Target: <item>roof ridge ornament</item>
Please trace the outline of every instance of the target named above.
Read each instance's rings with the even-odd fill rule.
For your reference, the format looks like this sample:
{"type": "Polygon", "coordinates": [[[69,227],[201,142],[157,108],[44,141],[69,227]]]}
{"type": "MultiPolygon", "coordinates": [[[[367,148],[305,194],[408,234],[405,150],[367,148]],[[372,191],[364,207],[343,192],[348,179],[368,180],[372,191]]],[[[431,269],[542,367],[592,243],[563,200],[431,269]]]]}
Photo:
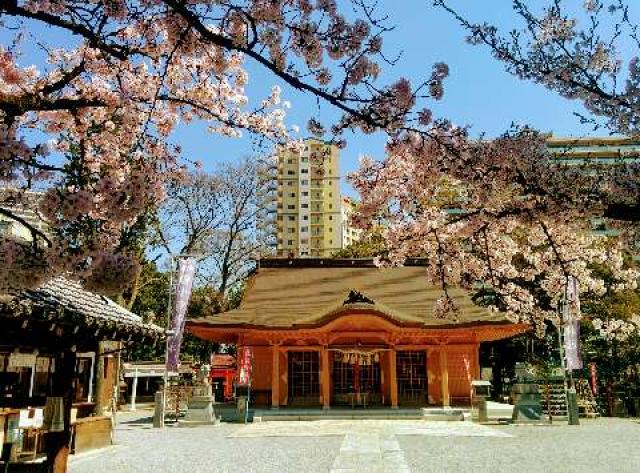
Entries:
{"type": "Polygon", "coordinates": [[[375,302],[362,294],[362,293],[354,289],[351,289],[346,299],[344,300],[343,305],[356,304],[366,304],[375,305],[375,302]]]}

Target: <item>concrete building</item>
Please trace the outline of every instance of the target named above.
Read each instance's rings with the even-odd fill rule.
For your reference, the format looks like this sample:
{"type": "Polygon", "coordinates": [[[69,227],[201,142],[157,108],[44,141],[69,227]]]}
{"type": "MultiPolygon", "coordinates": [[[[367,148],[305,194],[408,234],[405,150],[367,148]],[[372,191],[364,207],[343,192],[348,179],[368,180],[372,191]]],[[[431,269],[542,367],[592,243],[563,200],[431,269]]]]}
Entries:
{"type": "Polygon", "coordinates": [[[356,202],[349,197],[343,196],[341,200],[342,224],[342,248],[345,248],[360,240],[363,230],[355,228],[351,225],[350,220],[351,216],[355,213],[356,207],[356,202]]]}
{"type": "Polygon", "coordinates": [[[640,162],[640,140],[623,137],[563,137],[551,136],[547,141],[547,146],[550,152],[560,161],[568,164],[585,165],[613,165],[618,164],[640,162]]]}
{"type": "Polygon", "coordinates": [[[306,139],[303,151],[295,152],[278,148],[277,155],[278,162],[277,175],[277,252],[277,257],[326,257],[342,247],[342,221],[339,164],[339,149],[334,145],[328,144],[316,139],[306,139]]]}
{"type": "MultiPolygon", "coordinates": [[[[547,141],[548,149],[559,162],[567,165],[582,166],[589,172],[601,166],[624,166],[632,164],[640,164],[640,140],[624,137],[560,137],[552,136],[547,141]]],[[[592,219],[593,233],[604,236],[614,236],[619,234],[618,230],[609,226],[605,218],[592,219]]],[[[640,241],[637,241],[630,250],[635,254],[634,259],[640,262],[640,241]]]]}

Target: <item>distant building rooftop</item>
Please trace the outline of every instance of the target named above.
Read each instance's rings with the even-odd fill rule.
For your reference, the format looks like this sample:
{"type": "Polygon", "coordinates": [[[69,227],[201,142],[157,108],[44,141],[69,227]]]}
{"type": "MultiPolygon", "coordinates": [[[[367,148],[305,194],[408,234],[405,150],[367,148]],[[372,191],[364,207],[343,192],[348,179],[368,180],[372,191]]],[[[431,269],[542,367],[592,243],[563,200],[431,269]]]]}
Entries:
{"type": "Polygon", "coordinates": [[[613,161],[620,162],[633,162],[640,161],[640,140],[623,137],[552,137],[547,140],[547,145],[552,154],[559,159],[570,163],[581,164],[586,162],[593,163],[611,164],[613,161]]]}

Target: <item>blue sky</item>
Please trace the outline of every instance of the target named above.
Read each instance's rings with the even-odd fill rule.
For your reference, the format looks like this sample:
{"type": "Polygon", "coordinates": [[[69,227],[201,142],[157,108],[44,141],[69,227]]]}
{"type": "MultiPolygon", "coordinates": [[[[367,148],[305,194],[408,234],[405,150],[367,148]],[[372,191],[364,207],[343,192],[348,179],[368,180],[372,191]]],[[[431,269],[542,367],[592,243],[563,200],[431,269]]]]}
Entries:
{"type": "MultiPolygon", "coordinates": [[[[560,135],[583,135],[594,134],[590,127],[581,125],[573,113],[581,110],[580,104],[562,98],[538,85],[522,81],[505,72],[502,64],[493,59],[488,50],[467,44],[464,32],[448,14],[431,6],[431,0],[388,0],[379,2],[383,12],[389,15],[389,21],[398,26],[385,38],[385,49],[390,56],[402,52],[402,57],[395,68],[385,70],[383,80],[390,81],[399,76],[405,76],[416,82],[428,75],[434,62],[443,61],[450,65],[450,77],[445,81],[445,98],[434,106],[435,115],[445,117],[460,125],[471,125],[473,134],[486,133],[492,137],[505,131],[514,123],[529,124],[541,130],[560,135]]],[[[182,143],[184,152],[194,159],[201,159],[207,168],[212,168],[216,162],[237,158],[253,151],[249,139],[226,139],[208,135],[199,125],[188,129],[182,129],[176,137],[182,143]]],[[[509,0],[459,0],[451,3],[458,6],[472,19],[489,21],[509,29],[516,21],[509,0]]],[[[385,140],[382,134],[373,136],[351,134],[346,136],[348,144],[341,154],[341,171],[343,175],[356,169],[359,154],[367,154],[382,158],[385,140]]],[[[315,100],[284,87],[284,97],[294,104],[288,118],[289,124],[299,124],[303,129],[307,119],[316,112],[315,100]]],[[[275,82],[268,73],[248,63],[250,74],[249,96],[262,97],[275,82]]],[[[326,105],[320,117],[330,119],[335,113],[326,105]]],[[[343,192],[350,194],[350,188],[343,182],[343,192]]]]}
{"type": "MultiPolygon", "coordinates": [[[[493,59],[487,49],[466,44],[464,30],[445,12],[433,7],[431,0],[380,0],[380,13],[389,15],[389,22],[397,27],[385,38],[385,53],[390,57],[403,53],[395,68],[384,69],[381,80],[388,84],[403,75],[416,83],[426,78],[435,62],[445,61],[450,67],[450,77],[445,81],[445,98],[433,107],[435,116],[448,118],[459,125],[470,125],[473,134],[485,133],[489,136],[495,136],[507,130],[513,123],[528,124],[543,131],[576,136],[594,134],[590,127],[581,125],[573,112],[582,111],[579,103],[566,100],[538,85],[521,81],[505,72],[502,64],[493,59]]],[[[181,144],[186,159],[203,161],[205,169],[212,170],[219,163],[256,153],[249,136],[239,139],[224,138],[208,133],[204,125],[196,123],[188,126],[180,126],[172,141],[181,144]]],[[[517,18],[511,9],[511,0],[451,0],[451,4],[473,21],[487,21],[507,30],[517,24],[517,18]]],[[[383,134],[372,135],[347,134],[348,146],[341,152],[341,175],[357,169],[358,155],[368,154],[378,158],[383,156],[385,138],[383,134]]],[[[297,124],[303,129],[308,119],[317,112],[314,98],[283,87],[283,98],[293,104],[287,120],[290,125],[297,124]]],[[[261,100],[277,81],[266,70],[247,62],[250,80],[247,90],[250,99],[261,100]]],[[[337,117],[335,110],[325,104],[319,117],[325,122],[337,117]]],[[[38,24],[39,31],[32,31],[35,37],[42,35],[54,40],[58,33],[38,24]]],[[[566,0],[567,4],[580,8],[584,0],[566,0]]],[[[348,194],[352,193],[345,182],[342,190],[348,194]]],[[[23,62],[34,60],[26,55],[23,62]]],[[[348,4],[343,0],[338,0],[339,5],[348,4]]],[[[0,34],[0,43],[7,37],[0,34]]]]}

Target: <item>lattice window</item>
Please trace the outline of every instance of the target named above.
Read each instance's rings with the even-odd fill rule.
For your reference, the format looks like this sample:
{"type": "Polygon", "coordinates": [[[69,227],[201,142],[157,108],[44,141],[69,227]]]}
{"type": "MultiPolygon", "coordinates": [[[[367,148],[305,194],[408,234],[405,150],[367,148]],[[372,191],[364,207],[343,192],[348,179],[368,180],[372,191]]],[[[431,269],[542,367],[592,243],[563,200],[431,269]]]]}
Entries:
{"type": "Polygon", "coordinates": [[[334,393],[339,394],[347,394],[345,393],[355,392],[353,372],[353,365],[349,363],[345,363],[336,357],[333,364],[333,379],[334,393]]]}
{"type": "Polygon", "coordinates": [[[379,362],[373,362],[368,365],[360,365],[360,392],[376,393],[380,393],[380,366],[379,362]]]}
{"type": "Polygon", "coordinates": [[[297,398],[319,397],[319,357],[318,352],[312,351],[299,351],[301,352],[290,351],[288,354],[288,389],[289,397],[293,402],[297,398]]]}
{"type": "Polygon", "coordinates": [[[426,376],[426,355],[424,351],[401,351],[397,353],[396,362],[398,386],[398,394],[401,401],[408,402],[422,403],[426,398],[426,389],[427,385],[426,376]]]}

